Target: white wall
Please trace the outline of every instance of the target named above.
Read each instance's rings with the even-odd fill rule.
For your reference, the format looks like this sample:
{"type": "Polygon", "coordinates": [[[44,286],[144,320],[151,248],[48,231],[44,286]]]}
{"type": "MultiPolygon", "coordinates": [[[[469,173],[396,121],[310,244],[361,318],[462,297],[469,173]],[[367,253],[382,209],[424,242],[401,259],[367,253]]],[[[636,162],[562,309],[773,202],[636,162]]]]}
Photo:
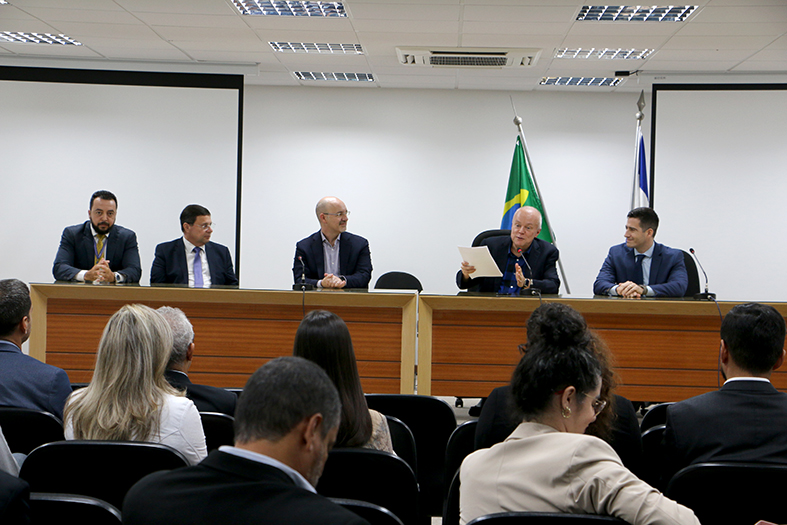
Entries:
{"type": "Polygon", "coordinates": [[[499,227],[516,136],[510,95],[522,119],[535,172],[553,225],[573,295],[592,296],[592,284],[610,245],[621,243],[633,177],[635,117],[638,94],[462,91],[324,88],[297,88],[246,86],[245,97],[241,264],[241,286],[248,288],[288,288],[292,283],[291,267],[296,241],[319,229],[313,206],[323,195],[339,195],[351,211],[349,231],[369,238],[374,268],[372,283],[387,270],[407,271],[419,277],[426,292],[452,294],[458,291],[453,281],[460,262],[457,245],[469,246],[477,232],[499,227]]]}

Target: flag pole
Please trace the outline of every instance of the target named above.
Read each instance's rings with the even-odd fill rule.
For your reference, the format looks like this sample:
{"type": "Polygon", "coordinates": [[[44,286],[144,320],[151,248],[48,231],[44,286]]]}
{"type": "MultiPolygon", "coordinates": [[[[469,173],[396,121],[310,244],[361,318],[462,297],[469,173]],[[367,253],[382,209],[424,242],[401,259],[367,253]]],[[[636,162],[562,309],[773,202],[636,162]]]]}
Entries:
{"type": "MultiPolygon", "coordinates": [[[[515,114],[514,123],[517,127],[525,158],[525,161],[535,188],[540,200],[543,214],[543,220],[546,224],[551,234],[553,240],[552,244],[557,248],[557,235],[552,227],[547,213],[547,209],[540,190],[530,159],[527,145],[522,126],[523,119],[516,114],[516,110],[514,109],[515,114]]],[[[571,294],[570,288],[566,274],[562,264],[562,260],[558,258],[558,264],[560,272],[563,277],[563,283],[568,294],[571,294]]]]}
{"type": "Polygon", "coordinates": [[[635,136],[635,161],[634,166],[630,210],[638,207],[639,178],[640,148],[641,124],[645,114],[642,111],[645,106],[644,90],[642,90],[637,103],[638,111],[635,116],[637,122],[635,136]]]}

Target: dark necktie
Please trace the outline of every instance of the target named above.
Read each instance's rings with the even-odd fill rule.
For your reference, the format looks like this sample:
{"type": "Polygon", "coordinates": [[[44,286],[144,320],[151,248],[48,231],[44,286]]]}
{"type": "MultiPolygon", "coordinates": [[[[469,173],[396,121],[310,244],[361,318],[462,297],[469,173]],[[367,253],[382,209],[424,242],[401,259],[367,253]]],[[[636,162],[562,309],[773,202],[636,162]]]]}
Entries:
{"type": "Polygon", "coordinates": [[[647,284],[644,281],[642,263],[645,257],[646,256],[642,254],[638,254],[636,257],[634,272],[634,278],[635,276],[634,283],[641,285],[647,284]]]}
{"type": "MultiPolygon", "coordinates": [[[[203,282],[202,265],[200,254],[201,248],[196,246],[193,251],[195,255],[194,260],[193,266],[194,276],[194,288],[203,288],[204,284],[203,282]]],[[[640,274],[641,276],[641,269],[640,274]]]]}

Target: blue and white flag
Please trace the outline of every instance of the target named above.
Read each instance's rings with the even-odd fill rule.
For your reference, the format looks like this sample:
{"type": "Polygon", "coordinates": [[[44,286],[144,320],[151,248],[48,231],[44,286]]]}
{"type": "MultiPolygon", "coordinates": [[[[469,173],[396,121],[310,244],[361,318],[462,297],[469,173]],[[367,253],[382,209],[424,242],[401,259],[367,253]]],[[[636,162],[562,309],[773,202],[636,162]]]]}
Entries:
{"type": "Polygon", "coordinates": [[[650,207],[648,183],[644,139],[640,130],[638,130],[639,139],[636,153],[637,157],[636,162],[635,178],[633,186],[631,209],[642,207],[650,207]]]}

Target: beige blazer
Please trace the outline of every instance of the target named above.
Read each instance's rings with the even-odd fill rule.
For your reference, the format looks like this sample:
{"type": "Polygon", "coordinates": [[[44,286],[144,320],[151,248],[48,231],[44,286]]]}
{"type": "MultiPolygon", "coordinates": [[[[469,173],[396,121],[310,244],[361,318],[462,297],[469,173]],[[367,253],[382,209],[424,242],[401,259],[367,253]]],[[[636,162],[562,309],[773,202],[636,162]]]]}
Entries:
{"type": "Polygon", "coordinates": [[[622,519],[633,525],[656,524],[685,525],[700,524],[691,510],[667,498],[626,469],[613,449],[605,441],[589,435],[560,432],[548,426],[525,421],[505,441],[487,449],[478,450],[465,459],[460,469],[460,522],[464,524],[477,517],[493,513],[522,511],[575,513],[609,515],[622,519]]]}

